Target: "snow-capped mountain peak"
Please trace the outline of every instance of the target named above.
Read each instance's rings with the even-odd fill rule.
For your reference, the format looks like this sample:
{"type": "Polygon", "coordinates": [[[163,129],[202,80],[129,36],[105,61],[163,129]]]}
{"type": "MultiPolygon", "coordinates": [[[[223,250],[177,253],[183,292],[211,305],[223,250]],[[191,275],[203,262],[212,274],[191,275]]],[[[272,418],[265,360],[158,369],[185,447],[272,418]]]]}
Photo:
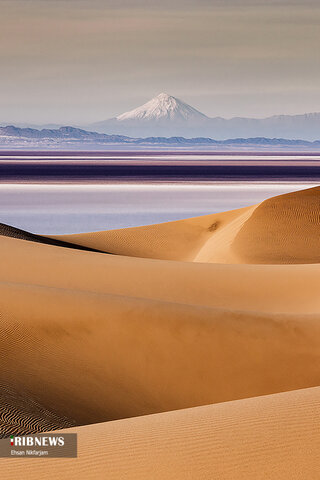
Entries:
{"type": "Polygon", "coordinates": [[[279,115],[261,119],[237,117],[226,119],[219,117],[210,118],[179,99],[165,93],[161,93],[149,101],[135,109],[113,118],[86,126],[89,130],[107,134],[122,135],[133,137],[185,137],[189,138],[198,137],[208,137],[220,140],[231,138],[249,138],[256,137],[297,139],[310,140],[318,140],[320,129],[320,113],[315,113],[300,115],[279,115]]]}
{"type": "Polygon", "coordinates": [[[161,93],[143,105],[135,109],[122,114],[116,117],[116,120],[120,122],[137,120],[150,121],[150,120],[157,121],[165,120],[178,121],[188,121],[193,120],[206,119],[207,117],[196,109],[176,98],[165,93],[161,93]]]}

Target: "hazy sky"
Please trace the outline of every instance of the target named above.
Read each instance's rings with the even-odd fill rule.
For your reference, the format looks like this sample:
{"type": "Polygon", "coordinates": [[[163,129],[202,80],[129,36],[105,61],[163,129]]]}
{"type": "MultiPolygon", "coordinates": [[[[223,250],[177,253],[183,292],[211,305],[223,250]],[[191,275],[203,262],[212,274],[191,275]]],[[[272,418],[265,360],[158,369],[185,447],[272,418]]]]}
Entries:
{"type": "Polygon", "coordinates": [[[320,111],[320,0],[154,0],[0,0],[0,122],[13,122],[81,124],[105,119],[137,106],[163,91],[183,99],[209,116],[264,116],[281,113],[299,113],[320,111]]]}

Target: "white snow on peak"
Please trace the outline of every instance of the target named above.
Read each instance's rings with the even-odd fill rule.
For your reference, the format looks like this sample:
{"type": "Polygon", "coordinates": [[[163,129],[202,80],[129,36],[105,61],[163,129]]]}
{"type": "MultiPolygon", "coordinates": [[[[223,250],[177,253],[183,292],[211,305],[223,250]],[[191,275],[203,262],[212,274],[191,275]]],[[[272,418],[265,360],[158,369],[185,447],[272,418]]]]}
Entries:
{"type": "Polygon", "coordinates": [[[171,120],[175,121],[180,120],[180,121],[204,119],[209,118],[189,105],[178,99],[165,93],[161,93],[143,105],[135,109],[120,115],[115,118],[119,121],[136,120],[171,120]]]}

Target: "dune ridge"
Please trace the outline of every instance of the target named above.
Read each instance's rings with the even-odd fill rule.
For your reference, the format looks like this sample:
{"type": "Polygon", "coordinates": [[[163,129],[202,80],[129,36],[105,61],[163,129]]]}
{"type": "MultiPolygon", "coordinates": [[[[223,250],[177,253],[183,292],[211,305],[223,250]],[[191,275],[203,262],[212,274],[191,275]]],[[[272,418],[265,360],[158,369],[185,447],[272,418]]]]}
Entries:
{"type": "MultiPolygon", "coordinates": [[[[151,478],[242,479],[316,479],[320,466],[320,431],[314,426],[319,415],[320,387],[320,187],[271,198],[251,207],[159,225],[85,234],[45,237],[6,226],[0,227],[0,437],[62,429],[79,432],[80,456],[77,461],[59,460],[54,473],[66,479],[75,464],[78,478],[103,478],[108,464],[108,478],[151,478]]],[[[50,461],[2,460],[7,478],[18,478],[24,470],[26,477],[41,474],[50,479],[50,461]]]]}
{"type": "Polygon", "coordinates": [[[320,445],[319,426],[320,416],[320,388],[308,389],[171,412],[69,429],[66,431],[79,433],[79,457],[76,461],[63,459],[4,459],[2,465],[4,477],[33,479],[35,474],[47,479],[58,478],[114,479],[125,478],[131,480],[193,479],[202,480],[217,478],[224,480],[275,480],[302,479],[315,480],[319,479],[320,445]]]}
{"type": "Polygon", "coordinates": [[[49,238],[67,241],[84,246],[88,246],[112,253],[123,255],[151,258],[218,263],[271,264],[320,263],[320,186],[312,188],[274,197],[254,206],[226,212],[156,225],[101,232],[54,236],[49,238]]]}
{"type": "Polygon", "coordinates": [[[5,236],[13,238],[22,239],[22,240],[45,244],[58,246],[66,248],[71,248],[79,250],[90,251],[99,251],[95,249],[88,247],[70,243],[65,241],[34,234],[2,223],[0,223],[0,236],[5,236]]]}

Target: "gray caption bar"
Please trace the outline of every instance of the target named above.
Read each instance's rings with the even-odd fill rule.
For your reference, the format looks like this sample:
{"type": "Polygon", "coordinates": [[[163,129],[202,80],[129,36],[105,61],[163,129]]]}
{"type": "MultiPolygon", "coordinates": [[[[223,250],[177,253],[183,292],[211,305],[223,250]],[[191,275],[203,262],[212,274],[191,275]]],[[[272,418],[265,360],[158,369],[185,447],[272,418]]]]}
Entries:
{"type": "Polygon", "coordinates": [[[0,440],[0,458],[24,458],[28,457],[33,458],[77,458],[77,434],[73,433],[49,433],[45,433],[22,436],[13,436],[0,440]]]}

